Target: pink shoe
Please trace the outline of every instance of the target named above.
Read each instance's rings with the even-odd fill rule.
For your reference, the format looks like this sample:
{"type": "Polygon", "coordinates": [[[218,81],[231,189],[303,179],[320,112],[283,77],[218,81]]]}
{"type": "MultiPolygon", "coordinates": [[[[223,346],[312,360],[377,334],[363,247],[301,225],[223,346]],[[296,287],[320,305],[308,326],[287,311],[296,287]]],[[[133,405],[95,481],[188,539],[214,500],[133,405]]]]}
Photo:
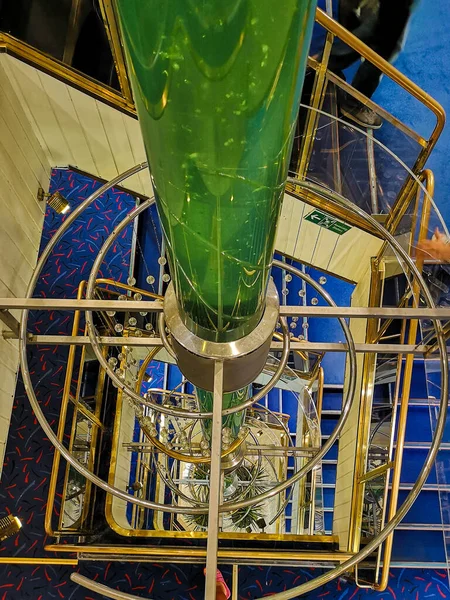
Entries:
{"type": "MultiPolygon", "coordinates": [[[[231,592],[226,583],[222,574],[218,568],[217,571],[216,577],[217,587],[219,587],[222,589],[224,596],[227,600],[231,597],[231,592]]],[[[206,568],[204,568],[204,574],[206,577],[206,568]]]]}

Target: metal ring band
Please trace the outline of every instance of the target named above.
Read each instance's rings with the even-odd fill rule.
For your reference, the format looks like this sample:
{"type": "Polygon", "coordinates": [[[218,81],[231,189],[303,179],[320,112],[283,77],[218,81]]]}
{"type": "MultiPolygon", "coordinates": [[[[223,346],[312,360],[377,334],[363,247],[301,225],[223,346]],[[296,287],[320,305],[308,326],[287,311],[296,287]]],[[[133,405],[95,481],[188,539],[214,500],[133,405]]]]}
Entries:
{"type": "MultiPolygon", "coordinates": [[[[155,200],[147,200],[124,218],[115,228],[103,244],[94,262],[90,273],[85,295],[86,299],[91,299],[94,293],[95,283],[104,257],[116,238],[129,223],[152,204],[155,200]]],[[[275,385],[280,378],[288,361],[290,349],[290,340],[287,324],[283,325],[283,319],[279,319],[283,329],[283,353],[279,367],[267,384],[257,394],[240,404],[221,411],[223,416],[236,413],[246,409],[266,395],[275,385]]],[[[115,385],[136,402],[143,403],[143,398],[129,386],[118,378],[111,368],[101,350],[95,331],[92,311],[86,311],[86,320],[89,339],[97,359],[115,385]]],[[[212,418],[213,412],[194,412],[166,407],[147,400],[145,405],[161,413],[176,417],[200,419],[212,418]]],[[[162,326],[163,320],[160,316],[160,334],[166,349],[169,353],[173,353],[162,326]]]]}
{"type": "MultiPolygon", "coordinates": [[[[163,505],[129,495],[120,489],[110,485],[81,464],[73,456],[58,439],[54,433],[41,408],[34,391],[29,370],[26,351],[27,347],[27,326],[29,310],[23,309],[21,316],[21,323],[19,341],[19,348],[21,368],[24,386],[28,399],[38,421],[44,432],[55,448],[74,469],[90,481],[108,493],[125,501],[149,509],[175,513],[179,511],[179,507],[170,505],[163,505]]],[[[31,298],[42,270],[53,248],[65,232],[81,213],[101,195],[130,176],[146,168],[147,163],[141,163],[110,181],[102,186],[74,210],[50,240],[40,257],[24,297],[31,298]]],[[[118,225],[124,227],[153,202],[149,200],[136,208],[118,225]]],[[[197,508],[186,507],[183,511],[187,514],[204,514],[208,511],[197,508]]],[[[289,354],[289,336],[287,332],[287,343],[283,353],[287,361],[289,354]]],[[[271,390],[276,382],[276,373],[271,382],[272,386],[267,385],[271,390]]],[[[228,506],[222,505],[221,510],[227,512],[228,506]]],[[[198,413],[194,413],[194,418],[199,418],[198,413]]],[[[161,406],[157,405],[157,410],[161,411],[161,406]]],[[[116,236],[120,231],[116,227],[116,236]]],[[[281,376],[284,366],[279,371],[281,376]]],[[[124,388],[121,381],[119,387],[124,388]]],[[[186,412],[182,416],[187,417],[186,412]]]]}
{"type": "Polygon", "coordinates": [[[142,596],[138,596],[122,592],[105,585],[97,582],[79,574],[80,573],[71,573],[70,578],[74,583],[99,594],[105,597],[111,598],[113,600],[142,600],[142,596]]]}
{"type": "MultiPolygon", "coordinates": [[[[210,457],[193,456],[188,454],[184,454],[177,451],[166,448],[164,444],[150,434],[147,427],[140,425],[141,428],[144,434],[152,445],[169,457],[184,462],[194,464],[208,464],[212,461],[210,457]]],[[[247,435],[242,438],[238,438],[226,449],[221,453],[221,459],[225,458],[229,455],[237,450],[247,437],[247,435]]]]}
{"type": "MultiPolygon", "coordinates": [[[[333,571],[330,577],[320,577],[311,584],[298,587],[282,595],[278,594],[274,598],[283,599],[291,598],[300,593],[305,593],[339,575],[367,556],[374,549],[389,535],[404,516],[418,494],[432,466],[443,431],[446,412],[446,396],[448,388],[448,366],[444,358],[445,354],[445,346],[440,322],[434,322],[437,335],[442,367],[442,389],[440,413],[433,442],[423,468],[413,489],[396,515],[386,526],[384,530],[360,553],[333,571]]],[[[113,185],[120,183],[122,180],[145,167],[141,165],[132,169],[104,186],[88,199],[70,215],[64,224],[51,240],[41,256],[27,291],[27,298],[31,296],[43,265],[46,261],[53,247],[65,231],[80,213],[93,201],[113,185]]],[[[28,311],[24,310],[22,314],[22,320],[20,340],[22,375],[23,374],[25,388],[35,413],[41,425],[51,441],[57,447],[56,441],[35,397],[29,375],[26,354],[26,326],[28,311]]],[[[400,255],[405,259],[411,269],[418,279],[428,305],[434,305],[424,281],[407,255],[391,236],[375,221],[365,213],[336,195],[332,200],[336,200],[358,215],[369,221],[382,235],[390,244],[395,246],[400,255]]],[[[314,191],[327,197],[324,189],[319,186],[310,186],[314,191]]],[[[307,187],[306,182],[293,180],[298,185],[307,187]]],[[[127,502],[131,499],[126,497],[127,502]]]]}
{"type": "MultiPolygon", "coordinates": [[[[334,430],[324,445],[313,458],[289,479],[253,498],[231,504],[225,503],[219,507],[219,512],[226,512],[248,507],[255,503],[272,497],[282,492],[303,477],[315,467],[335,442],[346,422],[353,402],[356,386],[356,354],[352,335],[345,319],[338,318],[348,343],[350,364],[349,369],[349,384],[343,405],[341,415],[334,430]]],[[[271,381],[254,396],[247,401],[236,407],[222,411],[222,415],[230,414],[247,408],[264,397],[268,393],[267,388],[271,383],[271,389],[280,378],[286,366],[290,350],[288,342],[283,345],[283,355],[277,370],[271,381]]],[[[273,265],[288,271],[304,280],[312,287],[332,306],[336,306],[330,295],[325,291],[323,287],[303,272],[285,263],[278,261],[273,261],[273,265]]],[[[289,332],[286,319],[281,317],[280,321],[283,329],[283,338],[289,340],[289,332]]],[[[183,411],[181,416],[188,418],[200,418],[201,413],[190,413],[183,411]]],[[[92,291],[97,272],[93,268],[90,277],[92,291]]],[[[131,502],[140,505],[145,501],[134,497],[131,502]]],[[[106,360],[102,355],[102,359],[109,375],[110,368],[106,360]]],[[[120,387],[128,393],[128,387],[118,380],[120,387]]],[[[199,509],[188,508],[185,512],[191,514],[199,509]]],[[[141,396],[137,396],[133,393],[132,397],[139,401],[141,396]]],[[[156,410],[162,412],[158,404],[156,410]]],[[[90,294],[86,292],[86,298],[90,294]]]]}
{"type": "MultiPolygon", "coordinates": [[[[163,505],[129,495],[117,488],[106,483],[79,463],[65,448],[53,434],[51,429],[42,412],[42,417],[47,426],[44,430],[51,441],[68,462],[79,472],[93,483],[115,496],[142,507],[169,512],[178,512],[178,507],[171,505],[163,505]]],[[[345,418],[339,429],[332,434],[323,448],[317,455],[289,480],[275,487],[260,496],[239,503],[229,504],[225,503],[219,507],[220,512],[226,512],[249,506],[260,499],[269,498],[284,490],[299,479],[312,469],[333,444],[344,424],[345,418]]],[[[289,357],[289,332],[286,319],[281,317],[280,321],[283,329],[284,344],[282,358],[276,372],[269,383],[253,397],[239,406],[223,411],[223,415],[230,414],[244,409],[263,398],[281,377],[289,357]]],[[[153,202],[148,200],[133,211],[119,224],[105,242],[91,270],[88,288],[92,295],[102,258],[120,231],[153,202]]],[[[110,368],[102,354],[100,352],[99,360],[113,380],[117,379],[117,386],[139,401],[141,396],[136,396],[133,391],[116,378],[115,374],[111,377],[110,368]],[[128,393],[128,388],[132,393],[128,393]]],[[[92,311],[86,311],[86,321],[91,317],[90,328],[88,322],[88,334],[93,343],[94,351],[100,351],[97,340],[90,330],[94,329],[92,317],[92,311]]],[[[319,284],[311,280],[311,285],[317,289],[327,300],[334,304],[332,300],[319,284]]],[[[208,511],[199,508],[186,507],[185,514],[203,514],[208,511]]],[[[80,206],[88,205],[98,197],[95,193],[80,206]]],[[[351,338],[350,332],[344,319],[341,319],[345,334],[346,330],[351,338]]],[[[108,183],[96,193],[99,195],[105,191],[108,183]]],[[[200,413],[193,413],[192,418],[202,418],[200,413]]],[[[182,417],[188,418],[190,414],[182,410],[182,417]]],[[[299,277],[305,276],[309,282],[309,277],[298,270],[299,277]]],[[[348,339],[350,354],[352,346],[352,339],[348,339]]],[[[163,412],[160,405],[156,405],[156,410],[163,412]]],[[[286,263],[280,263],[286,271],[286,263]]],[[[30,388],[34,394],[30,379],[30,388]]],[[[26,318],[24,324],[26,334],[26,318]]],[[[346,418],[348,413],[341,415],[346,418]]],[[[356,364],[356,354],[353,358],[356,364]]],[[[114,179],[114,185],[118,182],[114,179]]],[[[88,292],[85,297],[89,297],[88,292]]]]}
{"type": "Polygon", "coordinates": [[[165,318],[164,313],[160,313],[158,322],[160,336],[163,343],[164,347],[171,357],[177,360],[177,357],[169,340],[166,333],[166,329],[165,318]]]}
{"type": "MultiPolygon", "coordinates": [[[[41,409],[34,393],[28,368],[26,353],[26,330],[28,311],[24,309],[22,316],[20,343],[21,364],[25,387],[33,409],[40,424],[55,447],[74,468],[88,479],[103,489],[127,501],[146,507],[159,509],[153,503],[131,497],[120,490],[111,487],[93,474],[76,461],[54,435],[41,409]]],[[[64,232],[81,212],[100,195],[124,179],[145,167],[145,165],[139,165],[105,185],[87,199],[66,221],[49,243],[41,256],[27,291],[27,297],[31,297],[38,278],[51,250],[64,232]]],[[[407,254],[385,230],[375,222],[375,227],[379,229],[383,237],[388,236],[388,240],[406,260],[413,272],[418,276],[419,284],[425,294],[428,303],[434,306],[425,283],[407,254]]],[[[448,389],[447,382],[448,371],[445,363],[443,376],[444,382],[444,392],[448,389]]],[[[442,436],[443,422],[440,414],[436,434],[442,436]]],[[[439,342],[442,361],[442,329],[439,328],[439,342]]],[[[202,514],[202,510],[186,509],[185,513],[202,514]]],[[[348,203],[350,208],[358,214],[360,210],[348,203]]],[[[172,512],[171,507],[165,505],[162,509],[168,512],[172,512]]],[[[421,480],[421,486],[431,468],[431,462],[424,480],[421,480]]],[[[324,189],[317,185],[319,193],[323,193],[324,189]]],[[[370,219],[362,210],[362,217],[370,219]]],[[[436,446],[433,458],[438,450],[436,446]]],[[[305,182],[298,182],[300,185],[305,182]]],[[[283,263],[283,268],[287,267],[283,263]]]]}
{"type": "MultiPolygon", "coordinates": [[[[231,510],[248,507],[255,502],[260,502],[270,498],[288,488],[302,478],[316,466],[328,452],[336,440],[345,424],[354,400],[356,385],[357,363],[354,341],[348,325],[344,318],[338,318],[343,330],[347,341],[349,357],[349,382],[347,392],[343,402],[341,414],[332,433],[318,452],[298,471],[287,480],[265,492],[249,500],[236,503],[232,506],[231,510]]],[[[336,306],[332,298],[323,288],[320,284],[313,280],[310,276],[298,269],[281,261],[274,260],[273,265],[301,278],[312,287],[332,306],[336,306]]]]}

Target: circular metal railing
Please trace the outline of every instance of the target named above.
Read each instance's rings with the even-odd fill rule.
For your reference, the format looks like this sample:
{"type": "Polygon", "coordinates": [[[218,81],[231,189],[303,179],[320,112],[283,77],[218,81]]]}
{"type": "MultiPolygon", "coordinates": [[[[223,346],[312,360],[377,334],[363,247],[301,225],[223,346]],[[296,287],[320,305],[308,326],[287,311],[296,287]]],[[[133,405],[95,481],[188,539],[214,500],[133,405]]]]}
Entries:
{"type": "MultiPolygon", "coordinates": [[[[273,596],[276,600],[286,600],[308,592],[343,574],[368,556],[384,541],[400,522],[414,502],[427,478],[437,454],[444,429],[447,412],[448,382],[448,366],[445,341],[440,321],[433,320],[441,364],[441,399],[439,416],[430,450],[415,484],[404,502],[395,515],[372,541],[350,559],[323,575],[300,586],[273,596]]],[[[30,376],[27,357],[27,336],[28,310],[23,310],[20,331],[20,356],[23,381],[32,408],[41,427],[58,452],[85,478],[113,496],[145,508],[167,512],[180,512],[180,506],[161,504],[133,496],[106,482],[79,462],[55,435],[37,399],[30,376]]],[[[303,477],[316,466],[334,443],[346,422],[355,393],[356,379],[356,362],[355,347],[346,319],[339,320],[347,340],[350,377],[341,415],[332,434],[320,450],[298,471],[288,480],[255,497],[235,503],[224,502],[219,508],[222,513],[249,506],[253,503],[267,499],[281,492],[303,477]]],[[[343,207],[349,212],[367,222],[391,248],[417,283],[428,307],[433,308],[434,302],[423,278],[408,254],[393,236],[374,219],[340,195],[317,184],[290,178],[290,182],[324,200],[343,207]]],[[[85,209],[104,193],[125,179],[147,167],[145,162],[120,175],[101,187],[72,212],[52,238],[41,255],[27,290],[26,297],[31,298],[43,268],[53,249],[64,233],[85,209]]],[[[92,297],[96,277],[104,256],[118,234],[140,214],[152,204],[153,200],[147,200],[134,210],[118,225],[107,239],[95,261],[89,278],[87,298],[92,297]]],[[[140,398],[131,387],[125,385],[110,368],[102,353],[96,334],[91,310],[86,312],[89,338],[97,357],[113,382],[128,395],[139,402],[140,398]]],[[[257,402],[273,387],[283,372],[289,355],[289,340],[286,324],[282,322],[284,337],[284,345],[282,359],[272,380],[257,394],[243,404],[224,411],[223,415],[239,411],[257,402]]],[[[299,277],[318,292],[331,306],[335,306],[333,300],[317,282],[301,271],[283,262],[274,261],[274,265],[299,277]]],[[[155,404],[155,410],[176,416],[190,417],[198,419],[211,417],[213,413],[185,412],[155,404]]],[[[183,514],[206,514],[207,507],[183,507],[183,514]]]]}

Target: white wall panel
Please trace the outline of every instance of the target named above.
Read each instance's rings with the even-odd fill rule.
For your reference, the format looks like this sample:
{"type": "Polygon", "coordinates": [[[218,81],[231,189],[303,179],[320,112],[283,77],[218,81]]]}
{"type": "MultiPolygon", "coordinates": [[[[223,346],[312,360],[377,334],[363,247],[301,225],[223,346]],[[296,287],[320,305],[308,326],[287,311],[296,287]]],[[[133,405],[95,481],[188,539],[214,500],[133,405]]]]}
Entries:
{"type": "MultiPolygon", "coordinates": [[[[40,186],[47,190],[49,185],[50,165],[46,152],[37,137],[28,105],[23,104],[23,97],[19,98],[16,91],[16,84],[12,82],[7,54],[0,54],[0,208],[2,217],[0,221],[0,297],[23,297],[35,265],[41,236],[44,211],[44,205],[37,200],[37,193],[40,186]]],[[[18,364],[18,341],[4,340],[0,334],[0,469],[2,464],[17,376],[18,364]]],[[[39,90],[39,80],[30,77],[25,80],[24,87],[28,95],[39,90]]],[[[1,322],[0,332],[8,329],[1,322]]],[[[48,110],[45,105],[42,110],[48,110]]]]}
{"type": "Polygon", "coordinates": [[[322,269],[344,279],[358,283],[364,275],[370,263],[370,259],[377,254],[382,244],[380,239],[354,227],[342,235],[330,231],[304,218],[313,211],[313,207],[290,195],[285,193],[280,221],[278,226],[275,246],[276,250],[302,262],[313,265],[316,269],[322,269]]]}
{"type": "MultiPolygon", "coordinates": [[[[146,155],[138,121],[53,77],[11,56],[4,55],[4,71],[7,76],[38,143],[45,156],[47,163],[54,167],[74,166],[90,174],[108,180],[114,177],[137,164],[146,160],[146,155]]],[[[152,187],[148,171],[136,175],[123,182],[124,186],[139,194],[152,195],[152,187]]]]}

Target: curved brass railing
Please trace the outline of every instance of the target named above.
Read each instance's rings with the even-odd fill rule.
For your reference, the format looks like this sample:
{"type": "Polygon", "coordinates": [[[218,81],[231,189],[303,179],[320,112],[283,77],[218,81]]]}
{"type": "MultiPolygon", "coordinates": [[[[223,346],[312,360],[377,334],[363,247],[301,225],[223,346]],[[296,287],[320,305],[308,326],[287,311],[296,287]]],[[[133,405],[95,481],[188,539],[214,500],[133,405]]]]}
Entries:
{"type": "Polygon", "coordinates": [[[422,158],[424,163],[434,147],[444,127],[446,118],[444,109],[439,103],[416,84],[354,35],[320,9],[317,9],[316,16],[316,21],[321,25],[329,32],[338,37],[349,46],[355,50],[364,58],[376,66],[380,71],[391,79],[435,114],[436,118],[436,124],[429,139],[428,138],[426,152],[422,158]]]}
{"type": "MultiPolygon", "coordinates": [[[[360,431],[361,438],[358,445],[357,462],[362,468],[355,474],[354,491],[352,499],[353,513],[350,543],[351,550],[355,552],[361,547],[361,526],[363,497],[367,483],[383,476],[385,479],[382,502],[381,528],[396,514],[400,481],[413,366],[415,358],[412,354],[406,355],[399,354],[396,363],[396,379],[393,397],[391,425],[385,463],[371,470],[367,469],[370,431],[370,426],[362,427],[360,431]],[[391,480],[391,488],[389,496],[389,484],[391,480]],[[395,433],[397,442],[394,447],[395,433]]],[[[418,225],[418,242],[422,241],[427,235],[434,190],[434,173],[430,170],[424,170],[409,193],[404,206],[404,212],[413,201],[413,217],[408,245],[408,253],[412,257],[415,240],[416,225],[418,225]],[[426,187],[420,213],[420,197],[423,190],[421,183],[426,187]]],[[[388,584],[394,534],[391,534],[377,551],[374,580],[372,584],[358,582],[358,571],[356,568],[356,580],[359,587],[384,591],[388,584]]],[[[371,395],[375,381],[377,365],[373,363],[372,368],[365,371],[364,390],[365,413],[370,425],[373,409],[371,395]]],[[[372,343],[380,343],[394,319],[388,319],[380,325],[370,320],[366,339],[372,343]]],[[[398,340],[399,344],[405,343],[412,344],[416,343],[418,320],[411,320],[407,329],[404,322],[398,340]]],[[[399,307],[407,306],[413,297],[413,306],[417,307],[419,303],[419,289],[417,281],[413,282],[411,291],[407,289],[399,303],[399,307]]],[[[371,296],[370,306],[381,306],[380,282],[375,269],[372,284],[375,293],[371,296]]],[[[383,244],[376,258],[375,267],[382,261],[387,245],[383,244]]],[[[422,273],[423,257],[417,255],[416,268],[422,273]]]]}
{"type": "MultiPolygon", "coordinates": [[[[69,351],[62,397],[60,415],[57,432],[57,437],[61,442],[63,439],[66,422],[72,378],[77,346],[71,344],[69,351]]],[[[47,535],[54,537],[56,533],[52,526],[52,519],[56,490],[60,461],[60,453],[55,450],[51,474],[49,484],[49,489],[44,520],[44,528],[47,535]]],[[[71,334],[74,336],[78,335],[81,315],[81,311],[75,311],[71,334]]],[[[79,301],[83,296],[85,288],[87,282],[83,279],[78,286],[77,295],[79,301]]]]}
{"type": "MultiPolygon", "coordinates": [[[[60,417],[57,432],[58,439],[62,441],[63,439],[67,416],[68,408],[71,401],[75,404],[75,409],[89,413],[83,406],[79,404],[77,397],[72,397],[71,392],[71,386],[76,357],[77,345],[70,345],[67,363],[65,380],[62,395],[60,417]]],[[[44,528],[47,535],[54,536],[64,533],[70,533],[71,529],[65,527],[63,531],[53,529],[52,523],[52,519],[60,461],[60,456],[59,452],[55,451],[52,469],[49,484],[49,489],[44,522],[44,528]]],[[[106,278],[100,278],[96,280],[97,286],[104,285],[113,287],[135,293],[140,293],[153,299],[161,299],[162,297],[157,294],[110,279],[106,278]]],[[[72,329],[72,336],[78,335],[80,325],[81,311],[75,311],[72,329]]],[[[78,301],[83,298],[87,282],[83,279],[78,286],[77,295],[78,301]]],[[[155,348],[149,354],[147,358],[150,361],[153,355],[159,351],[159,348],[155,348]]],[[[91,420],[95,423],[95,415],[89,414],[86,416],[91,420]]],[[[112,293],[114,292],[99,287],[98,289],[112,293]]],[[[101,427],[102,423],[97,423],[97,427],[101,427]]],[[[142,377],[145,372],[145,368],[142,373],[142,377]]]]}
{"type": "Polygon", "coordinates": [[[0,32],[0,53],[3,52],[21,60],[44,72],[49,74],[77,89],[90,95],[131,116],[136,117],[136,113],[133,101],[114,89],[84,74],[59,60],[4,32],[0,32]]]}

